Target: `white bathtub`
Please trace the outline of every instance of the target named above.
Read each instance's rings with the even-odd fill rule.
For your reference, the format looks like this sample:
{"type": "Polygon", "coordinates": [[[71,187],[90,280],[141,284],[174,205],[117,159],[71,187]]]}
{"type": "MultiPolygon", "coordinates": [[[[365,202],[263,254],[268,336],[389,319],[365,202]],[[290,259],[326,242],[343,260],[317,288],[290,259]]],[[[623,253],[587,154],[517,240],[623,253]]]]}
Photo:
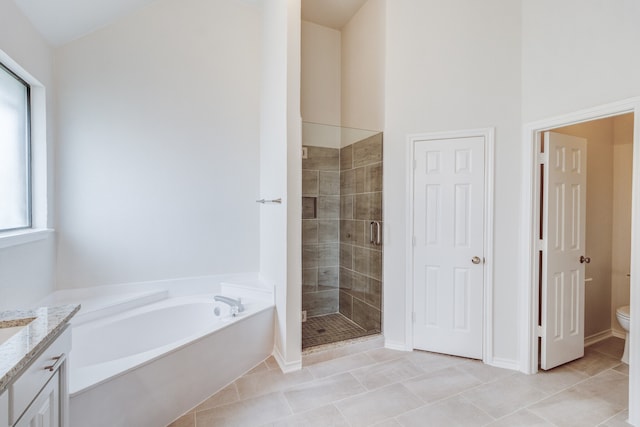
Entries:
{"type": "MultiPolygon", "coordinates": [[[[80,314],[72,323],[72,335],[73,349],[69,357],[70,427],[146,427],[160,427],[164,426],[268,357],[273,350],[274,312],[272,298],[242,298],[246,310],[236,317],[231,316],[227,305],[212,300],[217,293],[172,297],[133,308],[128,304],[126,310],[116,313],[110,308],[106,317],[101,317],[94,312],[80,314]]],[[[246,289],[234,293],[226,286],[225,293],[229,295],[247,295],[246,289]]]]}

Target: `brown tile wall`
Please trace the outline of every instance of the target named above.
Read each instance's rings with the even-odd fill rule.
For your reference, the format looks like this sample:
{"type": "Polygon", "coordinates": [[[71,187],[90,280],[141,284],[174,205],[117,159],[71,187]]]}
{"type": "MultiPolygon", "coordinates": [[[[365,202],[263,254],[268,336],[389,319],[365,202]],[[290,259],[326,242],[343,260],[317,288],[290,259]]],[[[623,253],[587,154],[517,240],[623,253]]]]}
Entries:
{"type": "Polygon", "coordinates": [[[378,221],[382,227],[382,134],[378,134],[340,149],[340,217],[339,284],[339,312],[368,331],[381,331],[382,295],[382,245],[370,244],[370,225],[372,221],[378,221]]]}
{"type": "Polygon", "coordinates": [[[339,298],[340,211],[340,150],[336,149],[308,146],[307,159],[302,159],[302,202],[303,206],[302,221],[302,274],[302,310],[306,310],[309,317],[338,312],[339,298]]]}

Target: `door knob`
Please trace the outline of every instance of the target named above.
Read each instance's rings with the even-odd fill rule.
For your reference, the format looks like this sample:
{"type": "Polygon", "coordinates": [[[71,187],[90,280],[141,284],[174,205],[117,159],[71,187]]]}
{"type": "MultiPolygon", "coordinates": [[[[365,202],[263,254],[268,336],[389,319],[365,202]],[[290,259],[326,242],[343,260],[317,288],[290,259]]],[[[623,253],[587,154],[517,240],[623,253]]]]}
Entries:
{"type": "Polygon", "coordinates": [[[476,256],[474,256],[471,260],[473,264],[480,264],[482,260],[481,259],[480,257],[476,256]]]}
{"type": "Polygon", "coordinates": [[[581,256],[580,259],[580,263],[584,263],[589,264],[591,260],[590,257],[581,256]]]}

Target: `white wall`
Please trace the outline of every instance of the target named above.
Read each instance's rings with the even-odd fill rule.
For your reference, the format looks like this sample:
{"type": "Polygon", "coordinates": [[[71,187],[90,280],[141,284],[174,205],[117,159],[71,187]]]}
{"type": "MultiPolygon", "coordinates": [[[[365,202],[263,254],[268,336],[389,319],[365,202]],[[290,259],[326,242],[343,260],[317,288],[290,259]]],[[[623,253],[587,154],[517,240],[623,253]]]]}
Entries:
{"type": "Polygon", "coordinates": [[[261,100],[260,137],[260,198],[272,199],[283,198],[283,205],[267,204],[260,207],[260,272],[263,278],[275,285],[276,318],[275,356],[284,371],[299,369],[301,365],[301,207],[301,132],[300,97],[300,0],[265,0],[263,4],[263,66],[261,100]]]}
{"type": "Polygon", "coordinates": [[[302,116],[304,121],[359,129],[382,130],[384,126],[385,16],[385,0],[369,0],[363,6],[340,31],[306,21],[302,21],[302,116]]]}
{"type": "Polygon", "coordinates": [[[342,126],[361,129],[382,130],[384,126],[384,118],[385,102],[384,98],[385,76],[385,14],[386,0],[368,0],[342,29],[342,44],[341,48],[342,60],[342,92],[341,115],[342,126]]]}
{"type": "Polygon", "coordinates": [[[384,175],[385,254],[384,261],[384,332],[387,343],[398,347],[406,345],[405,314],[406,282],[406,240],[407,135],[414,133],[496,127],[495,192],[495,254],[486,254],[487,261],[494,263],[494,347],[491,351],[496,359],[507,364],[515,364],[519,356],[517,315],[518,291],[518,221],[520,169],[520,80],[521,73],[520,62],[520,3],[509,0],[474,1],[470,0],[394,0],[386,3],[386,59],[384,175]]]}
{"type": "Polygon", "coordinates": [[[56,71],[59,90],[59,135],[57,177],[59,243],[58,248],[58,288],[79,287],[258,270],[259,260],[259,208],[255,202],[259,193],[259,101],[261,33],[260,7],[235,0],[160,0],[109,26],[56,50],[56,71]]]}
{"type": "Polygon", "coordinates": [[[301,48],[301,109],[302,119],[307,122],[340,126],[341,117],[341,33],[337,30],[306,21],[302,21],[301,48]]]}
{"type": "Polygon", "coordinates": [[[522,84],[524,121],[528,122],[640,95],[640,56],[634,54],[640,41],[640,26],[636,24],[640,18],[640,3],[635,0],[604,1],[600,0],[523,0],[523,41],[523,80],[522,84]]]}
{"type": "MultiPolygon", "coordinates": [[[[34,193],[41,194],[41,199],[37,202],[35,215],[39,217],[37,226],[43,228],[50,227],[53,222],[53,211],[51,207],[53,201],[52,182],[54,118],[53,65],[52,50],[11,0],[0,0],[0,56],[5,63],[7,56],[43,85],[46,99],[46,114],[38,125],[41,133],[34,142],[42,152],[38,154],[38,173],[42,172],[43,176],[38,175],[34,184],[34,193]]],[[[55,263],[55,234],[47,233],[44,239],[16,246],[0,248],[0,310],[30,306],[54,289],[55,263]]]]}

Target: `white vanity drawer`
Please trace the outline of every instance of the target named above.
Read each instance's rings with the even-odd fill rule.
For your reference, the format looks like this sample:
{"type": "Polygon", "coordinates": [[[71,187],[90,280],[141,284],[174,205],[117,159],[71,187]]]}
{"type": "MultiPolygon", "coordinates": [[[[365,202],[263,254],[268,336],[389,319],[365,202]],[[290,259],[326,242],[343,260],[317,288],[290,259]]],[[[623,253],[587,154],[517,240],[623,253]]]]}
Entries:
{"type": "Polygon", "coordinates": [[[59,367],[65,360],[71,348],[71,329],[67,327],[58,338],[46,348],[42,354],[36,358],[20,376],[9,388],[10,400],[10,424],[13,425],[26,409],[51,377],[55,374],[59,367]]]}

